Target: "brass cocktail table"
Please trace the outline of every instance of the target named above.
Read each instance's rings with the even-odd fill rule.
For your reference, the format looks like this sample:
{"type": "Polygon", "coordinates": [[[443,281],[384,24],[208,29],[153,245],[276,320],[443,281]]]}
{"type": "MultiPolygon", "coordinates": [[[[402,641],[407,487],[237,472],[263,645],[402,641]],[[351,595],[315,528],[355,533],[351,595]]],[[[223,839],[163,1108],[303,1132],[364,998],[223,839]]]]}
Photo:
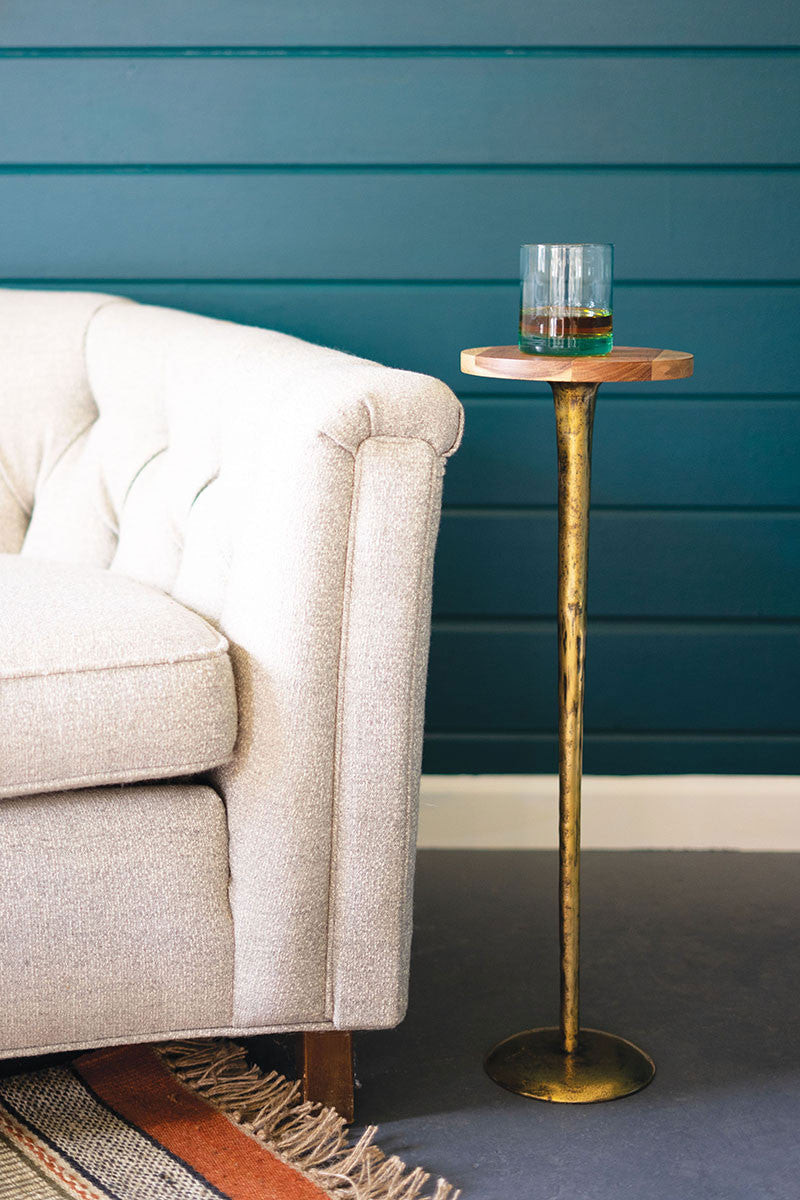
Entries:
{"type": "Polygon", "coordinates": [[[636,1092],[652,1080],[656,1068],[647,1053],[617,1035],[579,1027],[580,821],[586,637],[586,597],[592,433],[596,395],[601,382],[642,382],[683,378],[693,374],[693,357],[690,353],[646,348],[615,347],[608,355],[571,358],[524,354],[513,345],[463,350],[460,365],[464,373],[509,380],[545,381],[551,385],[555,404],[558,462],[559,892],[561,983],[560,1026],[519,1032],[496,1045],[485,1058],[487,1074],[508,1090],[541,1100],[575,1103],[609,1100],[636,1092]]]}

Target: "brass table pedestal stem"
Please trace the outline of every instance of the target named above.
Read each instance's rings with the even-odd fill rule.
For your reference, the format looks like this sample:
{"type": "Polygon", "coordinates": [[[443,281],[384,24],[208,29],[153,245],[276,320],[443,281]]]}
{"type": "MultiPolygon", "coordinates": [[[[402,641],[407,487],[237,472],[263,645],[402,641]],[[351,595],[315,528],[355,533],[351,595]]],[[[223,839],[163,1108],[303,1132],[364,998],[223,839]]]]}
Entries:
{"type": "Polygon", "coordinates": [[[596,395],[600,382],[643,382],[683,378],[693,374],[692,354],[652,348],[616,347],[608,355],[570,359],[526,354],[511,345],[463,350],[461,357],[462,372],[491,378],[547,381],[553,389],[557,426],[559,510],[558,559],[560,879],[561,1026],[529,1030],[505,1039],[491,1050],[484,1061],[489,1076],[506,1089],[536,1099],[567,1103],[583,1103],[615,1099],[637,1091],[651,1081],[656,1070],[650,1057],[627,1040],[579,1025],[580,822],[586,631],[586,597],[592,431],[596,395]]]}
{"type": "Polygon", "coordinates": [[[564,1103],[582,1103],[613,1099],[635,1092],[651,1081],[655,1070],[652,1060],[634,1045],[614,1035],[579,1027],[580,895],[580,824],[586,636],[586,602],[592,434],[597,383],[551,383],[555,404],[558,458],[558,649],[559,717],[559,912],[561,979],[560,1027],[529,1030],[508,1038],[492,1049],[485,1060],[485,1071],[502,1087],[533,1098],[564,1103]]]}

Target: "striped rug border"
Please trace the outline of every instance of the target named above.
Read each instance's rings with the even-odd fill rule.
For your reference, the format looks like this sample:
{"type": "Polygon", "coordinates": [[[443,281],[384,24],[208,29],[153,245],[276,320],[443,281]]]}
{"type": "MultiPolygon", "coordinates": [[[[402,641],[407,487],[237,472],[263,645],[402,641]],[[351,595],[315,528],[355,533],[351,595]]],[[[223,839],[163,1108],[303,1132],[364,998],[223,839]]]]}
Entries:
{"type": "Polygon", "coordinates": [[[16,1179],[12,1177],[10,1171],[0,1168],[0,1183],[4,1190],[0,1191],[0,1196],[23,1200],[30,1200],[39,1196],[64,1196],[75,1197],[79,1200],[107,1200],[106,1196],[102,1194],[87,1181],[48,1144],[23,1122],[15,1117],[6,1104],[0,1104],[0,1152],[3,1145],[7,1145],[16,1158],[17,1165],[22,1161],[27,1162],[37,1181],[38,1192],[34,1189],[31,1183],[23,1183],[18,1172],[16,1179]],[[5,1186],[10,1179],[15,1190],[12,1194],[5,1186]],[[49,1191],[44,1191],[42,1185],[45,1180],[49,1183],[49,1191]]]}
{"type": "Polygon", "coordinates": [[[249,1062],[243,1046],[219,1038],[154,1046],[140,1045],[113,1047],[80,1056],[72,1062],[0,1079],[0,1200],[258,1200],[323,1200],[336,1196],[354,1200],[458,1200],[460,1193],[441,1178],[427,1191],[430,1176],[420,1168],[408,1169],[398,1157],[386,1157],[374,1143],[376,1128],[370,1127],[351,1145],[346,1124],[334,1110],[301,1101],[298,1085],[273,1072],[267,1076],[249,1062]]]}
{"type": "Polygon", "coordinates": [[[222,1112],[185,1086],[154,1052],[144,1045],[122,1048],[116,1047],[81,1057],[71,1065],[89,1092],[130,1127],[137,1130],[209,1186],[210,1192],[224,1200],[324,1200],[325,1194],[299,1171],[273,1155],[222,1112]],[[255,1196],[252,1181],[260,1176],[259,1195],[255,1196]]]}

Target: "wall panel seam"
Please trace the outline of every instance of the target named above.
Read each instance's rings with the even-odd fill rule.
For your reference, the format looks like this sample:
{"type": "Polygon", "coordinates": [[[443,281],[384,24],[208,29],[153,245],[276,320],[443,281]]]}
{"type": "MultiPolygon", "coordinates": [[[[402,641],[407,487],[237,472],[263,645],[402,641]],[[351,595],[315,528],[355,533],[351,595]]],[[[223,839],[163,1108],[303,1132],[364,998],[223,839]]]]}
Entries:
{"type": "Polygon", "coordinates": [[[412,174],[491,173],[584,172],[589,173],[616,172],[669,173],[783,173],[800,171],[800,164],[792,162],[758,163],[659,162],[655,163],[575,162],[534,163],[514,162],[510,163],[476,162],[451,163],[409,162],[388,163],[367,161],[354,163],[342,162],[203,162],[199,163],[165,162],[96,163],[86,162],[10,162],[0,163],[0,173],[61,174],[87,174],[266,173],[399,173],[412,174]]]}
{"type": "Polygon", "coordinates": [[[123,58],[484,58],[638,58],[794,57],[800,54],[800,45],[721,45],[684,45],[672,44],[650,45],[490,45],[448,45],[444,44],[395,46],[383,45],[220,45],[38,46],[0,46],[0,58],[52,59],[123,58]]]}

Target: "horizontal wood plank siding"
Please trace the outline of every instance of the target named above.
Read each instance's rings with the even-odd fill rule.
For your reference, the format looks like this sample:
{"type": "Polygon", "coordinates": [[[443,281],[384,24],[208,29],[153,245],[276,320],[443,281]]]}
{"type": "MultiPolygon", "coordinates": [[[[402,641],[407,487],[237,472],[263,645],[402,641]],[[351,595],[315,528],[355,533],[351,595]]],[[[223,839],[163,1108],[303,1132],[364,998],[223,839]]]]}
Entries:
{"type": "Polygon", "coordinates": [[[694,351],[697,373],[684,382],[603,386],[595,426],[585,767],[596,772],[800,772],[800,102],[800,6],[770,0],[755,11],[745,0],[578,1],[561,8],[504,0],[488,6],[459,0],[405,3],[217,0],[52,0],[45,6],[6,0],[0,19],[0,283],[96,290],[274,328],[446,380],[464,400],[467,418],[463,448],[448,466],[435,587],[425,768],[445,772],[552,772],[555,768],[555,426],[549,388],[460,375],[461,348],[514,341],[518,310],[517,259],[521,241],[598,240],[616,243],[615,334],[617,342],[694,351]]]}
{"type": "MultiPolygon", "coordinates": [[[[617,510],[595,512],[591,520],[589,612],[597,617],[718,618],[795,618],[800,594],[800,513],[713,513],[617,510]]],[[[479,514],[469,510],[445,513],[441,529],[434,612],[441,616],[479,616],[489,613],[500,616],[535,617],[555,615],[557,523],[555,512],[501,511],[479,514]]]]}
{"type": "MultiPolygon", "coordinates": [[[[587,662],[586,723],[593,732],[797,733],[797,681],[800,676],[800,623],[774,624],[696,622],[609,622],[589,619],[588,638],[592,657],[587,662]]],[[[438,621],[434,627],[427,725],[432,732],[548,732],[555,717],[557,641],[554,622],[438,621]]]]}
{"type": "MultiPolygon", "coordinates": [[[[626,395],[610,397],[604,385],[598,395],[593,451],[592,492],[593,506],[624,507],[800,508],[800,400],[791,398],[679,397],[663,399],[663,383],[646,392],[631,384],[626,395]]],[[[557,487],[554,414],[551,397],[537,395],[466,400],[467,435],[459,454],[449,464],[445,482],[445,502],[453,507],[553,506],[557,487]]]]}
{"type": "Polygon", "coordinates": [[[410,280],[517,281],[519,246],[537,226],[552,240],[568,240],[577,226],[589,237],[616,242],[616,279],[630,281],[797,281],[800,277],[800,230],[784,216],[800,205],[800,171],[659,171],[586,169],[506,171],[325,169],[215,170],[186,168],[170,170],[0,170],[0,244],[3,277],[108,279],[110,267],[121,278],[410,280]],[[407,232],[414,213],[424,213],[411,238],[407,232]],[[753,212],[759,212],[760,236],[753,239],[753,212]],[[586,193],[592,194],[591,216],[586,215],[586,193]],[[726,220],[716,219],[724,206],[726,220]]]}
{"type": "MultiPolygon", "coordinates": [[[[518,285],[408,283],[147,281],[87,279],[62,282],[59,286],[117,293],[150,303],[168,305],[251,324],[272,327],[392,365],[430,373],[443,379],[463,397],[501,393],[508,396],[548,394],[547,384],[528,385],[460,375],[459,354],[463,347],[514,341],[518,316],[518,285]]],[[[672,349],[696,348],[695,374],[691,379],[652,384],[652,395],[731,395],[798,394],[797,331],[800,321],[800,286],[765,286],[752,293],[740,286],[647,286],[619,285],[615,290],[614,321],[621,345],[663,345],[672,349]],[[743,358],[741,318],[746,314],[747,355],[743,358]]],[[[637,385],[619,384],[604,388],[602,397],[629,392],[637,385]]]]}
{"type": "Polygon", "coordinates": [[[0,111],[15,115],[0,128],[0,162],[58,163],[509,164],[530,163],[785,164],[795,157],[785,132],[786,112],[800,108],[800,71],[793,55],[566,55],[537,57],[453,55],[375,56],[332,55],[112,57],[9,57],[0,72],[0,111]],[[536,104],[558,97],[558,120],[536,120],[536,104]],[[745,111],[747,120],[731,119],[745,111]]]}
{"type": "Polygon", "coordinates": [[[778,46],[800,41],[800,19],[796,6],[783,0],[768,0],[754,13],[752,6],[727,0],[678,0],[652,5],[635,0],[610,0],[601,6],[594,0],[572,0],[569,6],[522,3],[518,0],[494,0],[490,9],[480,0],[406,0],[401,4],[378,3],[374,0],[337,0],[329,5],[316,0],[236,0],[225,4],[217,0],[115,0],[48,0],[44,5],[25,0],[4,0],[0,44],[7,46],[184,48],[189,47],[400,47],[534,47],[570,44],[594,49],[599,45],[672,47],[704,45],[750,46],[757,35],[759,45],[778,46]]]}
{"type": "MultiPolygon", "coordinates": [[[[701,734],[684,735],[672,732],[661,734],[596,734],[590,731],[584,739],[584,768],[587,773],[602,775],[698,774],[795,775],[800,773],[800,736],[784,735],[761,736],[750,733],[737,736],[701,734]]],[[[432,774],[554,774],[558,769],[557,739],[554,733],[504,735],[492,733],[439,734],[427,733],[425,753],[425,770],[432,774]]]]}

